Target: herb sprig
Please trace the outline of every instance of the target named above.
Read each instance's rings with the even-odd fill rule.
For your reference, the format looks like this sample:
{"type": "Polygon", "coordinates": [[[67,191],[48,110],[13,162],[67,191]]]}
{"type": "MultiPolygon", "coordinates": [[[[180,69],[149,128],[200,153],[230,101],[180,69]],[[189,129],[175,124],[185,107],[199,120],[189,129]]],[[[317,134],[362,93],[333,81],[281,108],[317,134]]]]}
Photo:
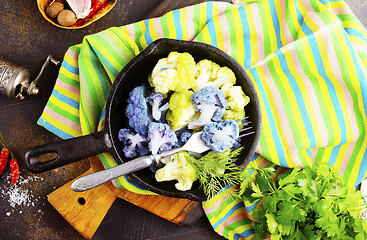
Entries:
{"type": "MultiPolygon", "coordinates": [[[[236,165],[237,157],[242,152],[243,147],[233,150],[229,149],[220,153],[216,153],[212,151],[200,158],[192,161],[193,166],[194,166],[198,173],[198,178],[202,188],[204,192],[208,199],[212,198],[217,192],[225,186],[229,184],[237,184],[240,182],[241,172],[241,166],[236,165]]],[[[230,193],[233,195],[234,193],[230,193]]]]}
{"type": "Polygon", "coordinates": [[[314,168],[308,167],[303,168],[297,167],[276,177],[273,170],[269,168],[262,169],[257,167],[255,163],[252,162],[242,175],[246,179],[242,182],[240,193],[245,201],[254,202],[258,201],[260,203],[253,213],[253,217],[258,220],[253,222],[252,227],[255,233],[254,239],[264,239],[270,234],[272,239],[366,239],[367,234],[367,222],[361,220],[359,212],[364,208],[361,193],[345,185],[341,176],[332,166],[326,163],[315,164],[314,168]]]}

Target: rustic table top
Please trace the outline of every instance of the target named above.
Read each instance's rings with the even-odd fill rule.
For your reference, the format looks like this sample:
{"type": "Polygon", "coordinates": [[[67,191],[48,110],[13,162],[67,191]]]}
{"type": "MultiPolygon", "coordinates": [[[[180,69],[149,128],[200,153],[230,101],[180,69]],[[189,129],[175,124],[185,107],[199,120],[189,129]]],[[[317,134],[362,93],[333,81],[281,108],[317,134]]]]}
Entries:
{"type": "MultiPolygon", "coordinates": [[[[205,1],[206,0],[142,0],[138,1],[130,0],[119,0],[111,11],[101,19],[85,28],[76,30],[67,30],[55,27],[45,20],[39,12],[36,1],[21,1],[3,0],[0,9],[0,56],[28,69],[31,74],[31,80],[36,77],[44,61],[49,54],[61,59],[64,55],[69,46],[80,43],[85,35],[98,32],[112,26],[121,26],[151,17],[159,16],[170,10],[205,1]]],[[[75,240],[84,239],[47,201],[48,194],[89,169],[89,160],[82,161],[41,174],[32,174],[26,170],[23,162],[19,161],[21,174],[20,183],[17,187],[9,187],[10,172],[7,168],[0,178],[0,239],[38,239],[71,239],[75,240]]],[[[186,239],[224,239],[214,232],[205,215],[196,224],[189,228],[178,226],[121,199],[116,199],[108,213],[92,239],[186,239]]],[[[49,65],[40,81],[40,95],[21,100],[12,100],[0,95],[0,131],[17,158],[21,159],[26,150],[34,146],[59,140],[56,136],[36,124],[37,120],[41,114],[51,92],[57,76],[57,69],[49,65]]],[[[367,25],[367,2],[363,0],[345,0],[365,27],[367,25]]]]}

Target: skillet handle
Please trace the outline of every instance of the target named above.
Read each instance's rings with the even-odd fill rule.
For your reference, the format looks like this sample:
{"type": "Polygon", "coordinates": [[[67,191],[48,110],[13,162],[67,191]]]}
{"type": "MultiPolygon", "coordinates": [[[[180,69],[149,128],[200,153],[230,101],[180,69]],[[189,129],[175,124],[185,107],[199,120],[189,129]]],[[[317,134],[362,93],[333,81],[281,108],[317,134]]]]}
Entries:
{"type": "Polygon", "coordinates": [[[74,181],[71,186],[72,189],[77,192],[82,192],[91,189],[107,182],[114,179],[127,174],[143,169],[153,164],[158,162],[160,158],[159,155],[148,155],[146,156],[142,156],[117,166],[87,175],[84,176],[74,181]]]}
{"type": "Polygon", "coordinates": [[[104,131],[100,131],[95,133],[79,137],[69,139],[59,142],[51,143],[39,146],[34,147],[30,149],[26,152],[24,157],[27,169],[34,173],[39,173],[51,170],[81,160],[85,159],[89,157],[94,156],[101,153],[108,152],[112,148],[112,144],[108,134],[104,131]],[[45,154],[51,154],[56,152],[57,156],[49,161],[39,161],[39,157],[45,154]]]}

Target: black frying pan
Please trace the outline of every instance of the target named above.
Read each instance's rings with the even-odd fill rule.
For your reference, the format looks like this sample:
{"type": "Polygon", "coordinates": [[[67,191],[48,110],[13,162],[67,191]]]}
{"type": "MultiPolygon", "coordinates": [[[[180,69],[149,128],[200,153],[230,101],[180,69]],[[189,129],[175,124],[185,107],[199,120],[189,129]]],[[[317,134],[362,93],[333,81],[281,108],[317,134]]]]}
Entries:
{"type": "MultiPolygon", "coordinates": [[[[125,158],[122,150],[124,145],[117,138],[119,129],[128,127],[128,122],[125,114],[125,110],[128,94],[135,87],[147,83],[147,79],[152,70],[159,59],[167,57],[171,51],[188,52],[194,57],[196,62],[205,59],[211,60],[222,66],[227,66],[232,69],[236,76],[238,85],[241,85],[246,95],[250,97],[250,102],[245,108],[246,114],[249,118],[254,128],[255,134],[244,137],[241,142],[244,148],[236,164],[246,166],[253,156],[259,137],[261,125],[261,119],[260,108],[257,95],[254,86],[243,68],[233,59],[229,55],[214,47],[203,43],[166,39],[159,39],[154,42],[128,63],[123,69],[112,84],[106,104],[106,112],[104,126],[103,130],[92,134],[58,142],[35,147],[27,151],[25,155],[25,159],[26,165],[29,171],[36,173],[48,171],[101,153],[107,152],[111,154],[119,164],[123,163],[130,160],[125,158]],[[56,157],[46,162],[41,162],[38,158],[42,155],[49,153],[57,153],[56,157]]],[[[145,169],[129,174],[132,180],[149,190],[162,195],[170,197],[185,198],[201,201],[206,199],[198,181],[195,182],[191,190],[183,192],[176,189],[174,185],[176,181],[162,182],[157,182],[153,172],[149,169],[145,169]]]]}

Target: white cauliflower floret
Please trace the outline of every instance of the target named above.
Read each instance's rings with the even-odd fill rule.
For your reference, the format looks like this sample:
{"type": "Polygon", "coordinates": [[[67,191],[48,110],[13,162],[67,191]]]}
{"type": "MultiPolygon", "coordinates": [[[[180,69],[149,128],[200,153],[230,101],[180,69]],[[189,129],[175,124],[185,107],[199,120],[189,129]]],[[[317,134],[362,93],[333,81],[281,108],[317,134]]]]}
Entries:
{"type": "Polygon", "coordinates": [[[181,191],[186,191],[191,189],[193,183],[198,177],[197,171],[188,159],[195,159],[186,152],[182,151],[175,154],[170,157],[170,161],[162,168],[158,169],[156,172],[155,177],[158,182],[175,180],[179,181],[175,185],[176,188],[181,191]]]}

